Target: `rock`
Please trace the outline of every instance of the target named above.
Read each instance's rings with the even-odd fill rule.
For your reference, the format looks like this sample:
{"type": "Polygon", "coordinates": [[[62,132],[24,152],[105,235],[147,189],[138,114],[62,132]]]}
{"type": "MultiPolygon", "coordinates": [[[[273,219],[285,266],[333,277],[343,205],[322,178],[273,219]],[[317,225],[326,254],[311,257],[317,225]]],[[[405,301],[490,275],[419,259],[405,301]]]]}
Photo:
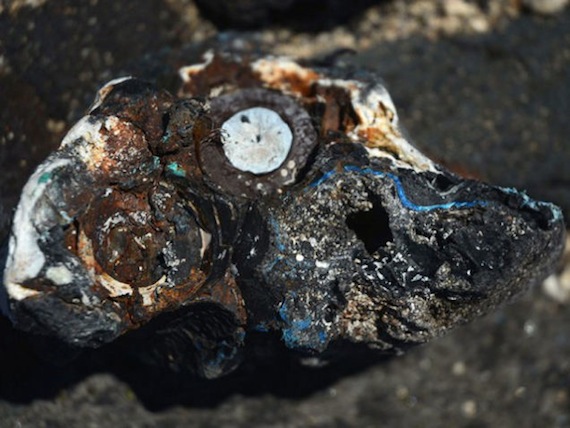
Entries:
{"type": "Polygon", "coordinates": [[[15,215],[4,268],[2,310],[19,329],[51,337],[72,348],[99,347],[133,331],[153,360],[174,370],[190,371],[209,379],[234,371],[250,348],[285,347],[312,365],[365,352],[400,353],[417,344],[424,343],[511,300],[548,274],[561,253],[565,233],[561,210],[550,203],[533,201],[524,193],[454,176],[418,151],[402,134],[394,104],[377,74],[343,67],[309,68],[289,59],[271,56],[243,58],[240,54],[210,52],[203,63],[181,68],[182,86],[177,97],[133,77],[115,79],[102,87],[88,113],[67,133],[58,149],[36,169],[25,186],[15,215]]]}
{"type": "Polygon", "coordinates": [[[568,0],[523,0],[523,5],[533,12],[538,14],[547,15],[551,15],[556,14],[562,12],[564,8],[569,4],[568,0]]]}
{"type": "Polygon", "coordinates": [[[318,31],[346,22],[351,18],[376,3],[372,0],[354,0],[349,3],[341,0],[212,0],[197,0],[196,2],[205,17],[212,20],[219,28],[259,29],[269,25],[282,24],[308,31],[318,31]]]}

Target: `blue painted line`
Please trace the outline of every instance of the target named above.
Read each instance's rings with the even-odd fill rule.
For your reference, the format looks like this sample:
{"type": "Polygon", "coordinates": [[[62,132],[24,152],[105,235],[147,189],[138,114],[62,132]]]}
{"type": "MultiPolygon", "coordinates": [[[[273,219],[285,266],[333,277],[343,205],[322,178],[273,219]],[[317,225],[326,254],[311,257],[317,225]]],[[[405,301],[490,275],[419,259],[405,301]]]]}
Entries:
{"type": "Polygon", "coordinates": [[[278,312],[280,317],[284,322],[289,323],[289,318],[287,310],[287,306],[285,302],[283,302],[280,307],[278,312]]]}
{"type": "Polygon", "coordinates": [[[283,260],[283,256],[279,255],[273,259],[265,269],[267,271],[272,271],[275,266],[278,263],[283,260]]]}
{"type": "Polygon", "coordinates": [[[511,194],[520,196],[522,198],[522,202],[521,207],[526,207],[535,211],[539,211],[541,207],[549,210],[552,215],[552,219],[548,220],[549,226],[558,221],[562,220],[563,216],[560,208],[553,204],[548,202],[537,201],[528,196],[524,191],[520,191],[514,188],[499,187],[503,192],[511,194]]]}
{"type": "Polygon", "coordinates": [[[392,179],[396,186],[399,198],[404,206],[409,209],[425,212],[441,209],[448,209],[455,208],[459,209],[464,208],[470,208],[478,206],[485,206],[488,204],[483,201],[472,201],[468,202],[462,201],[455,201],[442,204],[426,205],[418,205],[409,200],[406,195],[402,184],[399,178],[392,174],[387,174],[388,177],[392,179]]]}
{"type": "Polygon", "coordinates": [[[285,251],[285,246],[281,241],[281,237],[279,224],[277,222],[274,218],[270,218],[270,223],[274,231],[275,241],[275,243],[279,251],[285,251]]]}
{"type": "MultiPolygon", "coordinates": [[[[352,165],[348,165],[343,168],[345,172],[353,172],[361,174],[369,174],[381,177],[388,177],[393,181],[399,198],[403,206],[411,210],[422,212],[426,212],[436,210],[446,210],[454,208],[459,209],[465,208],[482,207],[487,205],[487,201],[454,201],[442,204],[424,205],[419,205],[411,201],[406,194],[402,183],[399,177],[391,173],[386,173],[368,168],[363,168],[352,165]]],[[[335,169],[327,172],[317,180],[309,185],[309,187],[315,187],[321,184],[336,174],[335,169]]]]}
{"type": "Polygon", "coordinates": [[[335,174],[335,171],[333,170],[326,172],[324,175],[314,182],[309,185],[309,187],[316,187],[326,181],[335,174]]]}

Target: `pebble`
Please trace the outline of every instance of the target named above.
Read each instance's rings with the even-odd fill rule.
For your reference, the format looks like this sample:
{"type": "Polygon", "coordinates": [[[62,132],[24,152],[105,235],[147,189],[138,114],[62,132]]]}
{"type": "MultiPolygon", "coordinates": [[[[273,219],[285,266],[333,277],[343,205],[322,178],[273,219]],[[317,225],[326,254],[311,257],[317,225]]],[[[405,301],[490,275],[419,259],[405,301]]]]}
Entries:
{"type": "Polygon", "coordinates": [[[561,12],[568,4],[570,0],[523,0],[523,5],[533,12],[538,14],[547,15],[552,15],[561,12]]]}
{"type": "Polygon", "coordinates": [[[477,405],[476,401],[472,400],[467,400],[462,404],[461,409],[463,414],[467,417],[472,418],[476,415],[477,411],[477,405]]]}

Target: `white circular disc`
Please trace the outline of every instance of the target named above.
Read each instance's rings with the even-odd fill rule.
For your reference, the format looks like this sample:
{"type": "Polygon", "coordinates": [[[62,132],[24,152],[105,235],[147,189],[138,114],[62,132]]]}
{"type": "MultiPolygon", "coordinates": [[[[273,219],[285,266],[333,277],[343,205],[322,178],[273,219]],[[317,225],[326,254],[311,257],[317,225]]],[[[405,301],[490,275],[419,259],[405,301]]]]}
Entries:
{"type": "Polygon", "coordinates": [[[222,140],[224,152],[230,163],[237,169],[257,174],[265,174],[273,171],[280,167],[287,157],[292,146],[293,136],[289,127],[275,111],[262,107],[255,107],[240,111],[235,114],[222,124],[222,140]]]}

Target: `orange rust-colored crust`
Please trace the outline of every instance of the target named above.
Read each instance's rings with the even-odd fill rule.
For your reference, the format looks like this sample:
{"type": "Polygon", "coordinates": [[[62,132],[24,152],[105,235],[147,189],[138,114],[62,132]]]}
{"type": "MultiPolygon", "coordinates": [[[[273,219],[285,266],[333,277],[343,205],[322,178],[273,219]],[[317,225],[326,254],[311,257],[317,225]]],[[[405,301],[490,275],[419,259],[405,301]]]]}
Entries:
{"type": "Polygon", "coordinates": [[[100,114],[108,116],[115,116],[121,119],[122,123],[130,123],[143,132],[148,141],[155,141],[161,139],[163,132],[163,113],[168,110],[173,101],[173,96],[166,91],[147,91],[144,96],[134,97],[114,91],[106,98],[104,104],[93,112],[95,114],[100,114]]]}
{"type": "Polygon", "coordinates": [[[397,156],[399,155],[401,151],[397,143],[392,140],[384,131],[378,128],[370,127],[365,128],[358,130],[358,136],[364,141],[366,146],[370,148],[380,148],[397,156]]]}
{"type": "Polygon", "coordinates": [[[265,87],[302,97],[313,96],[313,85],[321,76],[315,71],[302,67],[292,62],[285,62],[279,63],[279,60],[272,59],[270,60],[258,60],[255,64],[255,74],[265,87]]]}
{"type": "Polygon", "coordinates": [[[184,69],[185,81],[181,89],[181,96],[209,96],[213,90],[218,90],[222,93],[232,92],[233,90],[257,87],[263,87],[276,90],[299,97],[307,97],[312,95],[314,83],[319,79],[320,75],[316,72],[293,63],[285,61],[281,63],[276,60],[260,60],[254,63],[250,63],[250,58],[243,58],[239,61],[216,55],[211,62],[202,67],[192,67],[184,69]]]}
{"type": "MultiPolygon", "coordinates": [[[[93,278],[92,291],[103,301],[108,300],[116,302],[115,308],[125,323],[127,330],[140,326],[162,312],[175,310],[186,303],[197,298],[198,293],[205,283],[208,276],[202,270],[193,268],[188,276],[181,283],[171,286],[164,284],[163,278],[159,278],[155,283],[145,286],[138,282],[127,284],[109,275],[94,256],[91,242],[83,233],[78,242],[78,255],[83,261],[86,268],[91,274],[93,278]],[[109,285],[115,282],[118,286],[129,286],[130,292],[117,295],[109,285]]],[[[121,254],[122,258],[130,258],[128,254],[121,254]]]]}
{"type": "Polygon", "coordinates": [[[150,305],[145,299],[140,289],[136,290],[129,302],[129,314],[132,322],[140,325],[148,321],[158,314],[177,309],[190,301],[194,301],[198,298],[198,294],[206,282],[207,276],[204,272],[198,269],[192,269],[190,274],[183,283],[177,284],[174,286],[167,286],[157,285],[155,290],[151,292],[150,301],[150,305]]]}
{"type": "Polygon", "coordinates": [[[248,61],[241,63],[226,60],[222,56],[216,55],[209,64],[202,68],[198,69],[186,69],[187,75],[185,76],[187,79],[181,89],[181,96],[205,97],[210,95],[211,90],[218,87],[231,89],[240,88],[258,87],[262,85],[259,79],[252,71],[250,67],[245,65],[248,61]]]}

